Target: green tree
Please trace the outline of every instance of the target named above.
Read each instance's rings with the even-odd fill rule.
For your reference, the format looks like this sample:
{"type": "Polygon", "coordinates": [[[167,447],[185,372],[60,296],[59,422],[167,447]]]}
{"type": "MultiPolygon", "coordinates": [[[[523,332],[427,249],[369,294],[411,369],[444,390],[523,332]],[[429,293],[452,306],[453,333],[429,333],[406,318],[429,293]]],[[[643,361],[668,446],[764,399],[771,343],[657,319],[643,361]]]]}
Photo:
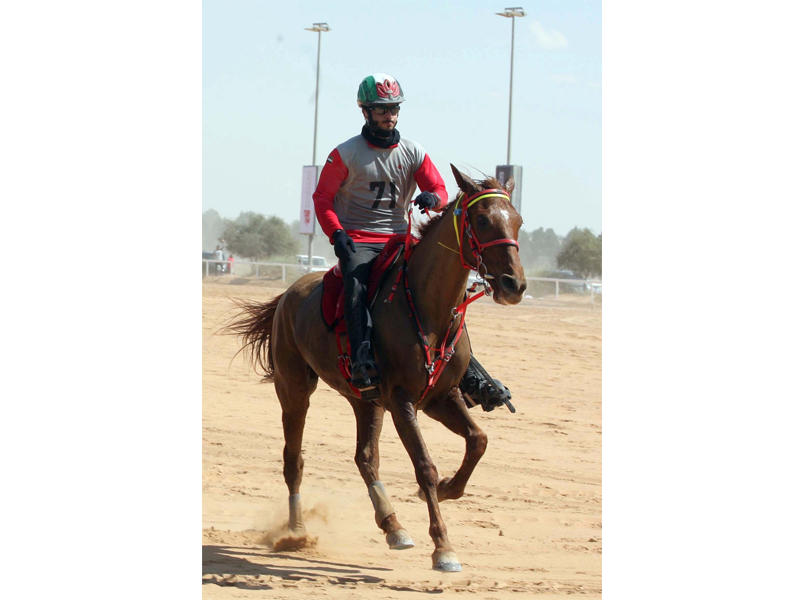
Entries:
{"type": "Polygon", "coordinates": [[[602,236],[595,236],[588,228],[580,229],[576,227],[569,232],[564,241],[563,248],[557,257],[558,267],[572,270],[576,274],[583,278],[602,275],[602,236]]]}
{"type": "Polygon", "coordinates": [[[521,230],[518,239],[520,246],[520,257],[525,269],[534,271],[544,269],[553,270],[556,265],[556,258],[561,248],[561,240],[552,228],[545,229],[541,227],[531,232],[521,230]]]}
{"type": "Polygon", "coordinates": [[[298,244],[289,227],[280,218],[273,216],[269,217],[253,212],[243,212],[234,221],[226,220],[223,236],[226,242],[228,250],[237,255],[254,260],[265,259],[275,255],[291,255],[297,252],[298,244]]]}

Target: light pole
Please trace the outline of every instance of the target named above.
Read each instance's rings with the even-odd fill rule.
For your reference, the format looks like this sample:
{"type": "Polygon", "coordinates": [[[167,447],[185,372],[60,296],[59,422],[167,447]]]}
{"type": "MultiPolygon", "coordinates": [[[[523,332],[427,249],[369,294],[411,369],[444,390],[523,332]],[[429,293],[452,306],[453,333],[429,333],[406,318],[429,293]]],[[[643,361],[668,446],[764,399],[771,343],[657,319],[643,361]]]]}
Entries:
{"type": "Polygon", "coordinates": [[[317,129],[318,105],[319,78],[320,64],[321,38],[321,33],[324,32],[330,31],[330,26],[326,23],[313,23],[312,28],[305,28],[305,30],[319,33],[318,34],[318,48],[317,55],[316,76],[315,101],[314,135],[312,161],[312,165],[316,165],[316,151],[317,129]]]}
{"type": "MultiPolygon", "coordinates": [[[[313,23],[311,28],[305,28],[305,30],[319,33],[318,34],[317,63],[316,68],[315,105],[313,143],[312,158],[312,166],[316,166],[317,129],[318,115],[318,101],[319,83],[320,63],[321,41],[321,33],[330,31],[329,24],[324,23],[313,23]]],[[[313,231],[313,225],[309,233],[307,261],[309,272],[312,266],[312,253],[313,231]]]]}
{"type": "Polygon", "coordinates": [[[500,16],[511,18],[512,22],[510,74],[509,99],[508,122],[507,153],[507,159],[506,164],[511,164],[510,158],[511,138],[512,106],[513,77],[514,63],[514,44],[515,22],[515,17],[524,17],[526,14],[522,7],[506,7],[503,12],[495,13],[500,16]]]}

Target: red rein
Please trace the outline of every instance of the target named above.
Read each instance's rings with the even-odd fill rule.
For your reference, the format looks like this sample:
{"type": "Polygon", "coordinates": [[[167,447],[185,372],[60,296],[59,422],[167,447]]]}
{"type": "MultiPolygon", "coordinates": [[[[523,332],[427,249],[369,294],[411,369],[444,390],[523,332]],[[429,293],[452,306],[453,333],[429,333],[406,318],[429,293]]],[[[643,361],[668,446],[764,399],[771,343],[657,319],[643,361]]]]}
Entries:
{"type": "MultiPolygon", "coordinates": [[[[456,345],[462,334],[465,322],[465,315],[468,305],[485,294],[485,290],[465,299],[462,303],[452,309],[452,316],[447,331],[435,351],[435,356],[431,358],[431,346],[422,330],[422,326],[408,282],[407,265],[411,250],[411,211],[413,207],[409,207],[409,214],[403,265],[401,269],[408,303],[417,326],[417,333],[426,356],[425,368],[428,374],[427,384],[421,395],[420,400],[434,387],[447,364],[454,354],[456,345]]],[[[480,270],[483,264],[482,253],[484,249],[497,245],[511,245],[519,248],[518,241],[508,238],[499,238],[482,244],[472,232],[467,216],[468,210],[472,205],[485,198],[498,197],[510,199],[508,193],[501,189],[489,189],[480,191],[467,198],[462,207],[463,194],[458,194],[454,211],[454,224],[459,250],[459,256],[462,266],[466,269],[476,270],[479,275],[483,276],[480,270]],[[474,266],[464,260],[464,239],[468,240],[475,262],[474,266]]],[[[387,301],[391,302],[400,274],[387,301]]]]}

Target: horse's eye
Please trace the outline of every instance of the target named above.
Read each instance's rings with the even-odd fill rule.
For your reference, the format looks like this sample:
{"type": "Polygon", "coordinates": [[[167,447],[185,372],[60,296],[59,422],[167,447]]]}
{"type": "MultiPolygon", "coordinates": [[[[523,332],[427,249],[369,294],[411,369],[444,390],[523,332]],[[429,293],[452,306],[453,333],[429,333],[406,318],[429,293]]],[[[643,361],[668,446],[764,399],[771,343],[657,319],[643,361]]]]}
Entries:
{"type": "Polygon", "coordinates": [[[483,229],[489,226],[489,219],[484,215],[482,214],[477,217],[477,226],[479,229],[483,229]]]}

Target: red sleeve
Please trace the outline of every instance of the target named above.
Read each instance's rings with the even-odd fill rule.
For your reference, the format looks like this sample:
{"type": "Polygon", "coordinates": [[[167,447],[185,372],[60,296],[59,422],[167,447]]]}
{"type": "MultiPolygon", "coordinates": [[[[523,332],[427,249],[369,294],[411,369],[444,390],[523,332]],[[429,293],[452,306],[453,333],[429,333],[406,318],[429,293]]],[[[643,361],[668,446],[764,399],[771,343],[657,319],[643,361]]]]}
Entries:
{"type": "Polygon", "coordinates": [[[322,229],[332,243],[331,235],[337,230],[343,228],[334,210],[334,199],[339,188],[348,175],[348,170],[337,149],[334,149],[328,157],[320,175],[313,197],[316,215],[322,229]]]}
{"type": "Polygon", "coordinates": [[[447,192],[444,181],[435,166],[426,153],[423,161],[421,165],[414,175],[416,183],[421,191],[427,191],[435,193],[439,199],[439,204],[433,209],[437,211],[441,210],[446,206],[448,201],[447,192]]]}

